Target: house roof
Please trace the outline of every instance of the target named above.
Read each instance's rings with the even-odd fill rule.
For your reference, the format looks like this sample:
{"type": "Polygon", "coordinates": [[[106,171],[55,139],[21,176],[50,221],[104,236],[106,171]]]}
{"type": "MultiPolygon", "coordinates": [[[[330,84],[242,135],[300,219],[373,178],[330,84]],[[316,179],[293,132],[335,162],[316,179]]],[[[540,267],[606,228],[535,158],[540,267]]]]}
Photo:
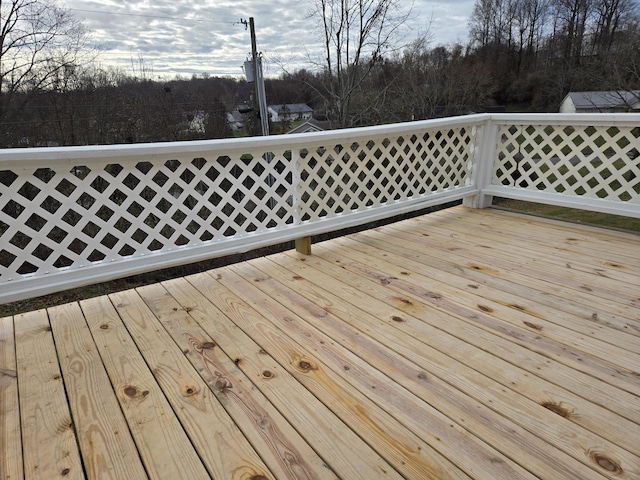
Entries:
{"type": "Polygon", "coordinates": [[[308,120],[285,133],[289,134],[302,133],[315,132],[327,130],[331,129],[330,122],[328,121],[321,121],[313,119],[308,120]]]}
{"type": "Polygon", "coordinates": [[[606,109],[626,107],[638,108],[634,106],[640,102],[640,90],[634,90],[632,91],[599,91],[577,92],[569,92],[568,97],[570,97],[576,109],[606,109]]]}
{"type": "Polygon", "coordinates": [[[312,113],[313,109],[306,104],[302,103],[296,103],[294,104],[283,104],[269,105],[268,108],[273,110],[278,113],[288,113],[292,114],[299,113],[312,113]]]}

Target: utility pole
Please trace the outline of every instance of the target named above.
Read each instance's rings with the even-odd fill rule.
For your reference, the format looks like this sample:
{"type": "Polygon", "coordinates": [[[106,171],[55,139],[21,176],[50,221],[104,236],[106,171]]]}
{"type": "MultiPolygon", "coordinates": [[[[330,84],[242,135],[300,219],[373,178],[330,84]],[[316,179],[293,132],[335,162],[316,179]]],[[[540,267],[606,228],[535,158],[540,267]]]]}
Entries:
{"type": "MultiPolygon", "coordinates": [[[[261,123],[262,135],[269,136],[269,129],[268,114],[266,100],[266,95],[262,70],[262,60],[257,51],[255,30],[254,23],[254,18],[250,17],[249,22],[251,38],[253,79],[255,83],[255,89],[261,123]]],[[[267,180],[267,184],[271,187],[275,184],[275,179],[273,174],[269,173],[267,180]]],[[[276,203],[274,198],[270,197],[268,203],[270,209],[275,209],[276,203]]],[[[267,163],[271,163],[272,159],[271,153],[267,151],[266,156],[267,163]]],[[[244,23],[246,27],[246,21],[244,23]]]]}
{"type": "Polygon", "coordinates": [[[262,60],[257,51],[256,37],[254,23],[254,18],[250,16],[249,21],[251,39],[252,55],[252,62],[255,86],[255,93],[258,104],[259,113],[261,122],[262,136],[269,136],[269,131],[268,114],[266,100],[266,94],[264,86],[264,80],[262,72],[262,60]]]}

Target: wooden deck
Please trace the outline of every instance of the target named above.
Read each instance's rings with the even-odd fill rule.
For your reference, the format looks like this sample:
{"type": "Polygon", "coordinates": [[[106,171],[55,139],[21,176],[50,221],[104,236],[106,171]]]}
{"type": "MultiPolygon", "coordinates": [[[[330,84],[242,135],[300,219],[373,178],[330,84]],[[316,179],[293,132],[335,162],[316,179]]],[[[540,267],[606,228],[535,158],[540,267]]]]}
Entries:
{"type": "Polygon", "coordinates": [[[0,479],[276,479],[559,479],[640,479],[640,236],[490,210],[455,208],[315,245],[311,257],[288,252],[142,288],[0,320],[0,479]]]}

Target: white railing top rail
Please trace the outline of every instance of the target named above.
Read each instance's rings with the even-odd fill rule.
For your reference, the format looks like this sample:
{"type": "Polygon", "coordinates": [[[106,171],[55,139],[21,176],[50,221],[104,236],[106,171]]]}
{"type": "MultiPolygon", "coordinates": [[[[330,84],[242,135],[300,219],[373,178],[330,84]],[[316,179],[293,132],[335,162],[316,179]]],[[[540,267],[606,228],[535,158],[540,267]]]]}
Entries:
{"type": "Polygon", "coordinates": [[[347,129],[274,136],[233,138],[210,140],[152,143],[58,147],[24,148],[0,149],[0,169],[25,167],[27,161],[29,166],[52,168],[56,166],[76,166],[80,160],[87,165],[116,159],[120,162],[152,161],[158,158],[195,157],[215,151],[220,151],[227,155],[241,154],[258,150],[282,149],[311,148],[335,143],[346,144],[367,138],[392,137],[428,129],[432,130],[448,128],[482,126],[490,117],[487,113],[447,118],[347,129]]]}
{"type": "Polygon", "coordinates": [[[504,124],[512,123],[519,124],[546,125],[563,125],[584,126],[599,125],[638,126],[640,122],[640,113],[577,113],[573,114],[557,113],[494,113],[488,115],[493,122],[504,124]]]}

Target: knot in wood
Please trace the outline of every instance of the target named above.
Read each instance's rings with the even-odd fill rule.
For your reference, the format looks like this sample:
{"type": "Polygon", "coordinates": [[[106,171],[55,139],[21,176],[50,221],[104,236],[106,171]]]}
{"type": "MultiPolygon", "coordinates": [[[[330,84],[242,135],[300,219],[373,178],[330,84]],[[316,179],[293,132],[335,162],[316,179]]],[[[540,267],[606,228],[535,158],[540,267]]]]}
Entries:
{"type": "Polygon", "coordinates": [[[220,378],[215,382],[215,386],[219,391],[223,393],[232,388],[233,387],[232,383],[228,380],[224,378],[220,378]]]}
{"type": "Polygon", "coordinates": [[[612,473],[616,475],[623,473],[623,469],[618,462],[607,456],[598,452],[589,451],[588,454],[589,458],[593,461],[600,467],[607,471],[612,473]]]}
{"type": "Polygon", "coordinates": [[[199,392],[198,391],[199,389],[195,386],[188,385],[188,386],[183,387],[183,395],[186,396],[190,396],[194,395],[199,392]]]}
{"type": "Polygon", "coordinates": [[[124,387],[123,391],[125,395],[132,398],[136,396],[138,392],[138,389],[134,386],[128,385],[124,387]]]}
{"type": "Polygon", "coordinates": [[[571,416],[571,412],[560,404],[550,401],[541,403],[541,406],[565,418],[569,418],[571,416]]]}
{"type": "Polygon", "coordinates": [[[528,327],[538,331],[542,331],[543,330],[543,326],[538,324],[535,324],[531,322],[525,321],[523,321],[523,324],[528,327]]]}
{"type": "Polygon", "coordinates": [[[306,372],[310,370],[314,370],[317,368],[310,362],[305,360],[301,360],[303,361],[298,362],[298,367],[302,370],[306,372]]]}

